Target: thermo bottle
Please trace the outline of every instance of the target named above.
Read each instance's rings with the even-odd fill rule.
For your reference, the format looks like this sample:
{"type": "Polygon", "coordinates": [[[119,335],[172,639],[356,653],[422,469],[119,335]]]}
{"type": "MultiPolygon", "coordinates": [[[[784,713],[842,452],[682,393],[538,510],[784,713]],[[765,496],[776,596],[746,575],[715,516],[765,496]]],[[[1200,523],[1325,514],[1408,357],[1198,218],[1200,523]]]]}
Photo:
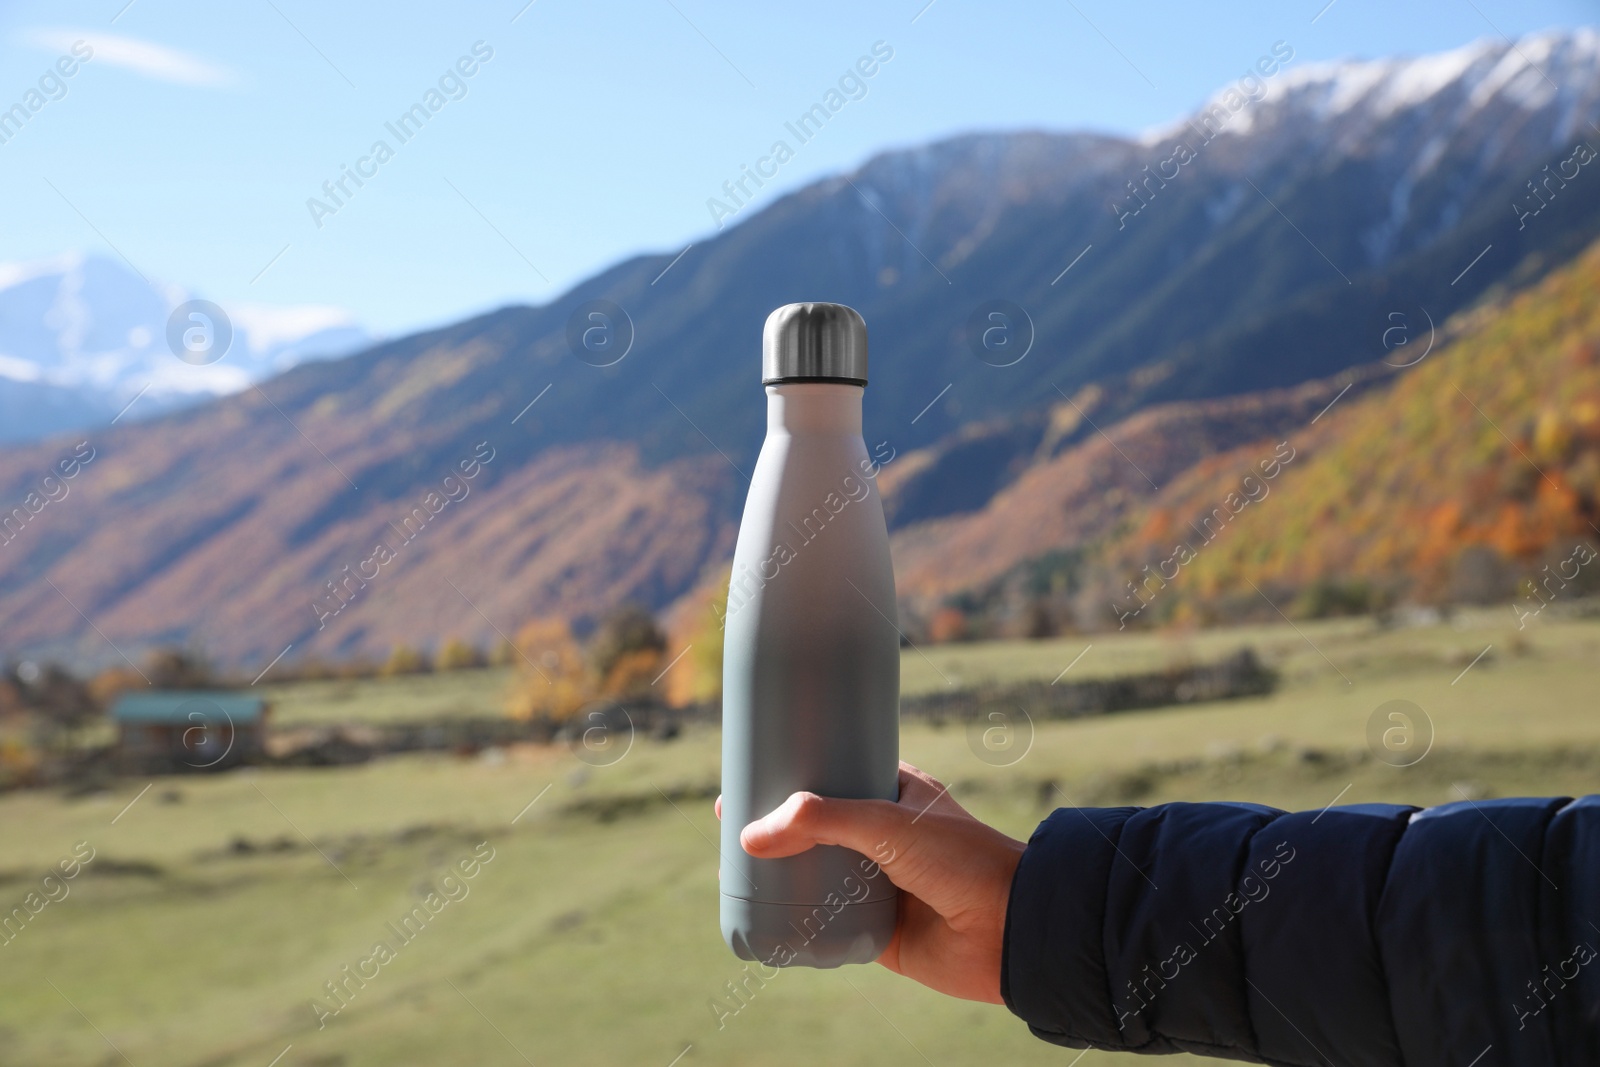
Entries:
{"type": "Polygon", "coordinates": [[[828,967],[874,961],[888,945],[896,920],[897,891],[873,859],[839,846],[820,846],[791,858],[754,859],[739,845],[740,830],[802,789],[832,798],[898,799],[899,640],[893,574],[884,515],[875,479],[879,469],[862,440],[862,399],[867,380],[866,323],[854,309],[834,303],[799,303],[772,311],[764,326],[762,380],[767,399],[767,433],[753,473],[737,540],[725,616],[723,679],[723,740],[720,892],[723,937],[739,957],[772,966],[828,967]]]}

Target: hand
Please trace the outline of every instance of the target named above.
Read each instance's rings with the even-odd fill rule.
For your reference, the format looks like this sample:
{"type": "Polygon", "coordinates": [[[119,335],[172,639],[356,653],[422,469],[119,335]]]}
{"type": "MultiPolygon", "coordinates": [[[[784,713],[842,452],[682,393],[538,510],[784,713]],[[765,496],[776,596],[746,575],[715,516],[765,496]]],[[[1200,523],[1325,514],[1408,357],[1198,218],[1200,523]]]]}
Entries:
{"type": "Polygon", "coordinates": [[[793,794],[777,809],[743,828],[740,843],[749,854],[761,858],[779,858],[801,853],[818,844],[846,846],[876,862],[901,891],[895,932],[879,964],[947,995],[1000,1004],[1000,965],[1011,879],[1026,846],[975,819],[948,795],[947,788],[917,768],[901,762],[899,801],[827,799],[805,791],[793,794]]]}

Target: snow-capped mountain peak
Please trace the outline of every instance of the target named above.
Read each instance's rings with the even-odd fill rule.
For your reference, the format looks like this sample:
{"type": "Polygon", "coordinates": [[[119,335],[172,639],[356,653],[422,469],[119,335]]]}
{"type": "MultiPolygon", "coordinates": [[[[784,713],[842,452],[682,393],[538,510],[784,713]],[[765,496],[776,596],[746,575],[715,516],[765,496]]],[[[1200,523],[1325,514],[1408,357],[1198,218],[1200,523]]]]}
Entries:
{"type": "MultiPolygon", "coordinates": [[[[1487,41],[1479,41],[1450,51],[1417,57],[1392,57],[1370,60],[1350,60],[1309,64],[1286,72],[1276,89],[1288,97],[1296,97],[1320,120],[1326,121],[1357,109],[1376,119],[1422,104],[1477,68],[1487,71],[1505,50],[1487,41]]],[[[1248,129],[1248,121],[1239,128],[1248,129]]]]}
{"type": "Polygon", "coordinates": [[[374,340],[346,310],[326,306],[229,305],[222,308],[231,342],[218,359],[196,362],[179,359],[169,340],[169,320],[193,294],[178,286],[147,281],[115,258],[71,252],[41,260],[0,263],[0,440],[28,439],[112,416],[137,395],[141,402],[130,418],[150,415],[187,401],[234,392],[304,360],[344,355],[374,340]]]}

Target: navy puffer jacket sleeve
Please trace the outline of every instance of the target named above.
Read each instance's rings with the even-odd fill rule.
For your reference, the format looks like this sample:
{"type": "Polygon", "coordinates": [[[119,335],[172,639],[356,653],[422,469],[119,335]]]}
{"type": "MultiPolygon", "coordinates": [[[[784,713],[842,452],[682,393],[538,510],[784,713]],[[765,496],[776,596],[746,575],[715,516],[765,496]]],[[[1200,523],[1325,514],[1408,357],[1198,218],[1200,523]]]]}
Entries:
{"type": "Polygon", "coordinates": [[[1393,805],[1357,805],[1295,814],[1243,803],[1167,804],[1152,808],[1058,809],[1033,834],[1011,885],[1001,986],[1006,1003],[1039,1037],[1068,1047],[1160,1053],[1181,1051],[1296,1067],[1600,1065],[1600,796],[1575,801],[1563,798],[1466,801],[1423,810],[1393,805]]]}

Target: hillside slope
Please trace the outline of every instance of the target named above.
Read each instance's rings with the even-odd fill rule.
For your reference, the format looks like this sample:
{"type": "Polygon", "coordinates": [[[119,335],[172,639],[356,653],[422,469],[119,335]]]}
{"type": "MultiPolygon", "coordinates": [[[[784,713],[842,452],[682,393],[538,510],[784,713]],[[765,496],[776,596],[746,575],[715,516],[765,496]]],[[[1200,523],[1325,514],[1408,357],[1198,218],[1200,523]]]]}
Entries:
{"type": "MultiPolygon", "coordinates": [[[[1384,374],[1369,371],[1339,379],[1209,401],[1194,401],[1154,406],[1050,455],[1049,440],[1040,442],[1043,455],[977,511],[916,523],[895,531],[893,547],[899,593],[915,604],[992,581],[1019,565],[1049,552],[1089,546],[1111,532],[1150,497],[1194,467],[1197,460],[1303,426],[1348,385],[1371,387],[1387,380],[1384,374]]],[[[1080,406],[1090,398],[1060,402],[1052,411],[1052,428],[1065,437],[1085,419],[1080,406]]],[[[900,487],[891,478],[886,487],[891,505],[900,487]]]]}
{"type": "Polygon", "coordinates": [[[1144,593],[1156,618],[1212,611],[1231,599],[1272,615],[1250,582],[1284,606],[1299,596],[1298,611],[1308,613],[1409,599],[1425,602],[1517,600],[1526,612],[1600,586],[1600,386],[1600,253],[1600,243],[1533,289],[1482,308],[1466,319],[1463,336],[1398,374],[1390,390],[1338,405],[1321,421],[1285,435],[1297,455],[1261,496],[1222,523],[1199,527],[1236,492],[1260,455],[1273,451],[1266,442],[1205,460],[1130,515],[1133,533],[1104,548],[1108,598],[1125,610],[1138,610],[1125,585],[1177,555],[1179,576],[1144,593]],[[1193,559],[1182,563],[1179,546],[1189,546],[1193,559]]]}

